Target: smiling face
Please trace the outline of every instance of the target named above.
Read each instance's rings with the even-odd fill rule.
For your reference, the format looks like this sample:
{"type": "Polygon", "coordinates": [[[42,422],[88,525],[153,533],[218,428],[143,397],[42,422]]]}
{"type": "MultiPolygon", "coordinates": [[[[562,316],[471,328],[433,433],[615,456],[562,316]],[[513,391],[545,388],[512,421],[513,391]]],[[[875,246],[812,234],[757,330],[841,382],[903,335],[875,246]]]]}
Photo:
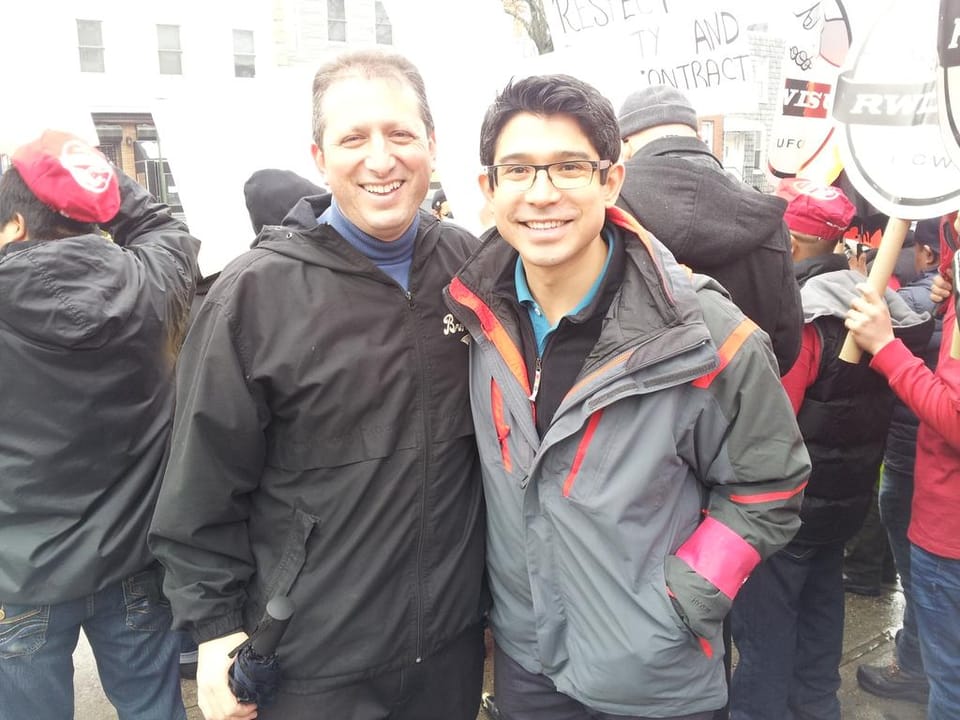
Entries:
{"type": "Polygon", "coordinates": [[[343,214],[362,231],[383,241],[395,241],[409,228],[427,192],[435,158],[434,134],[428,133],[422,119],[416,94],[407,83],[393,79],[350,76],[336,81],[327,90],[321,102],[325,123],[321,145],[313,148],[315,160],[343,214]]]}
{"type": "MultiPolygon", "coordinates": [[[[600,235],[607,207],[615,202],[623,181],[623,165],[616,164],[610,167],[605,182],[601,184],[599,171],[594,172],[592,181],[586,186],[568,190],[558,190],[543,171],[538,172],[532,187],[527,191],[513,192],[499,185],[492,187],[486,174],[480,177],[481,187],[487,198],[500,234],[521,256],[527,270],[549,275],[568,276],[576,273],[577,267],[596,255],[605,256],[607,248],[600,235]]],[[[544,164],[567,160],[599,160],[598,153],[575,120],[565,115],[544,116],[520,112],[505,124],[496,142],[494,163],[544,164]]]]}

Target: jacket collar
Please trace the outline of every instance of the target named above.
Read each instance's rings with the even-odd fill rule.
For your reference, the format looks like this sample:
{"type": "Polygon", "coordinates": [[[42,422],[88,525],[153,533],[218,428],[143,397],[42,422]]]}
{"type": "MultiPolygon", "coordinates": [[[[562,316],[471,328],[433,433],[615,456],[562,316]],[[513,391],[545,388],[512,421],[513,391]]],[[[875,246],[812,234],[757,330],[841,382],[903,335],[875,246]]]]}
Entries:
{"type": "MultiPolygon", "coordinates": [[[[590,360],[598,370],[616,358],[628,369],[657,363],[709,342],[709,336],[688,270],[677,264],[667,250],[643,229],[636,220],[617,207],[607,211],[607,227],[624,247],[623,280],[608,310],[603,330],[590,360]]],[[[497,348],[521,386],[528,384],[522,356],[520,334],[514,314],[508,310],[516,253],[494,229],[487,233],[480,248],[457,273],[448,289],[451,299],[473,312],[458,314],[474,335],[485,335],[497,348]]],[[[684,382],[682,371],[675,375],[684,382]]]]}
{"type": "MultiPolygon", "coordinates": [[[[355,248],[330,225],[318,223],[317,219],[332,203],[332,194],[327,194],[301,198],[288,213],[280,226],[264,226],[254,243],[254,247],[292,257],[306,263],[328,267],[343,272],[375,272],[381,276],[372,261],[355,248]]],[[[414,242],[414,265],[429,257],[439,241],[440,233],[440,222],[431,214],[421,209],[419,213],[419,225],[414,242]]]]}
{"type": "Polygon", "coordinates": [[[804,283],[812,277],[829,272],[841,270],[849,270],[849,264],[845,256],[838,253],[830,253],[809,258],[795,262],[794,271],[798,284],[802,287],[804,283]]]}
{"type": "Polygon", "coordinates": [[[720,169],[722,166],[703,141],[696,137],[677,135],[672,135],[655,139],[639,148],[632,158],[627,161],[627,165],[635,158],[644,158],[657,157],[676,153],[685,154],[701,155],[713,161],[720,169]]]}

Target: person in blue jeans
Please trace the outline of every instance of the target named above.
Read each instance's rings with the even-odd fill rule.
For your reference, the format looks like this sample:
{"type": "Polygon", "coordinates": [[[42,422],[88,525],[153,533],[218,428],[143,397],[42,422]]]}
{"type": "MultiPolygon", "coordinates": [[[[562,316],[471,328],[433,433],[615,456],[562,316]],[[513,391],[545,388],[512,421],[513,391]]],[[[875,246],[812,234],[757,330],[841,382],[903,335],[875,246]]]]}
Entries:
{"type": "MultiPolygon", "coordinates": [[[[858,345],[873,356],[871,367],[883,376],[897,395],[919,418],[914,486],[908,537],[910,544],[910,580],[923,665],[930,688],[927,707],[927,720],[957,719],[960,706],[960,534],[956,529],[956,519],[960,512],[960,362],[950,353],[954,333],[958,332],[955,301],[947,302],[936,370],[932,371],[896,339],[890,329],[889,315],[883,300],[865,284],[859,287],[862,296],[853,300],[845,322],[858,345]]],[[[957,278],[947,271],[947,284],[938,277],[934,282],[930,296],[943,299],[957,278]]],[[[941,244],[941,275],[945,274],[944,261],[949,266],[953,255],[941,244]]]]}
{"type": "MultiPolygon", "coordinates": [[[[858,685],[866,691],[879,696],[926,703],[928,691],[917,632],[910,569],[910,545],[907,532],[911,517],[918,420],[916,415],[899,399],[895,405],[888,434],[879,494],[880,519],[887,532],[904,595],[902,627],[896,634],[894,661],[885,665],[860,665],[857,670],[858,685]]],[[[929,295],[940,259],[939,218],[919,221],[914,236],[915,269],[920,274],[915,280],[896,291],[914,311],[935,313],[936,305],[929,295]]],[[[942,329],[942,319],[935,314],[935,328],[922,358],[931,370],[935,370],[942,329]]]]}
{"type": "Polygon", "coordinates": [[[0,420],[0,714],[4,720],[61,720],[74,716],[73,655],[82,628],[91,646],[104,690],[121,720],[177,720],[185,718],[178,673],[178,638],[171,630],[171,608],[162,595],[162,570],[147,549],[146,535],[156,502],[173,413],[173,373],[197,274],[198,241],[141,187],[111,166],[100,153],[72,135],[47,130],[39,139],[18,149],[0,183],[0,392],[4,405],[0,420]]]}

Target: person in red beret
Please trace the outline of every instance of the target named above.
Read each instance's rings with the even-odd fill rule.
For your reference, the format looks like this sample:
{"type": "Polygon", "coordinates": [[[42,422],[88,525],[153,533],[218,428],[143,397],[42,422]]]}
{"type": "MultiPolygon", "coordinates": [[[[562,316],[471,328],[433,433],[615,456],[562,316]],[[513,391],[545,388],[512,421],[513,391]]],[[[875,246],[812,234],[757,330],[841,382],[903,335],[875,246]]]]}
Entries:
{"type": "MultiPolygon", "coordinates": [[[[845,338],[844,317],[863,275],[850,269],[846,257],[833,251],[854,215],[854,206],[840,189],[798,179],[783,180],[776,193],[788,201],[784,219],[790,231],[795,274],[801,290],[804,319],[800,356],[781,381],[793,406],[813,467],[800,512],[801,528],[791,543],[767,560],[744,584],[731,610],[732,635],[741,655],[731,682],[731,717],[737,720],[790,717],[800,720],[841,720],[839,698],[844,616],[842,569],[844,543],[859,531],[873,498],[894,399],[883,378],[869,369],[868,358],[855,365],[838,359],[845,338]]],[[[912,347],[923,348],[932,330],[932,317],[914,312],[892,291],[887,292],[896,331],[912,347]]]]}
{"type": "Polygon", "coordinates": [[[5,404],[0,419],[0,694],[3,717],[49,720],[73,717],[74,704],[72,655],[82,628],[94,652],[102,685],[121,718],[142,720],[186,718],[178,679],[178,641],[171,629],[171,610],[161,594],[162,571],[147,549],[147,533],[156,502],[173,413],[174,367],[194,288],[199,242],[137,183],[116,171],[101,153],[68,132],[46,131],[39,139],[17,149],[0,181],[0,391],[5,404]]]}

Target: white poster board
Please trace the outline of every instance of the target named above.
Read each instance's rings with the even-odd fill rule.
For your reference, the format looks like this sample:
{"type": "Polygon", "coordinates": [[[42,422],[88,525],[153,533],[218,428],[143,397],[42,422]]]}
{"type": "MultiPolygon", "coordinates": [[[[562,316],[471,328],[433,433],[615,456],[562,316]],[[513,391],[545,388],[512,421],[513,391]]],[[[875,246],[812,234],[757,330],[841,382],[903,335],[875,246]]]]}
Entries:
{"type": "Polygon", "coordinates": [[[888,0],[875,8],[872,20],[859,35],[839,77],[833,111],[845,171],[858,192],[883,213],[893,218],[920,219],[938,216],[955,210],[960,204],[960,170],[949,154],[940,131],[937,95],[937,40],[939,3],[935,0],[919,0],[909,3],[888,0]]]}

